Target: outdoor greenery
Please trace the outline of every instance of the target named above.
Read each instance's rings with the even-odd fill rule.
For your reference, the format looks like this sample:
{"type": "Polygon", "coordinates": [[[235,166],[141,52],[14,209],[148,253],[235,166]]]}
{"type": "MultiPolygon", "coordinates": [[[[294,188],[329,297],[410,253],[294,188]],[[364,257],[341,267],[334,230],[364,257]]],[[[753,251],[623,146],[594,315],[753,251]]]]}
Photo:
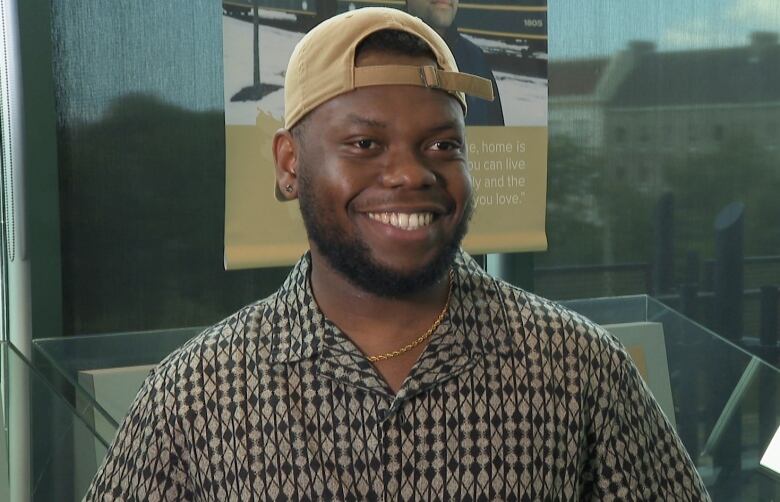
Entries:
{"type": "Polygon", "coordinates": [[[674,202],[674,248],[677,279],[681,281],[687,252],[694,251],[704,260],[714,257],[714,221],[719,211],[732,202],[742,202],[745,206],[745,237],[744,248],[746,256],[780,255],[780,230],[777,226],[780,212],[780,151],[760,142],[748,131],[726,139],[714,149],[672,153],[657,163],[657,174],[662,182],[653,185],[643,184],[632,176],[619,177],[614,175],[614,165],[630,165],[636,161],[631,155],[621,156],[588,150],[565,136],[553,136],[550,141],[548,176],[548,230],[549,250],[538,255],[537,266],[609,264],[652,261],[655,235],[654,209],[663,193],[672,192],[674,202]]]}
{"type": "Polygon", "coordinates": [[[242,306],[274,292],[286,274],[286,268],[227,272],[223,269],[224,165],[224,118],[220,112],[195,112],[176,107],[147,96],[132,95],[117,101],[99,122],[73,124],[59,131],[60,140],[62,245],[65,334],[79,334],[211,325],[242,306]]]}

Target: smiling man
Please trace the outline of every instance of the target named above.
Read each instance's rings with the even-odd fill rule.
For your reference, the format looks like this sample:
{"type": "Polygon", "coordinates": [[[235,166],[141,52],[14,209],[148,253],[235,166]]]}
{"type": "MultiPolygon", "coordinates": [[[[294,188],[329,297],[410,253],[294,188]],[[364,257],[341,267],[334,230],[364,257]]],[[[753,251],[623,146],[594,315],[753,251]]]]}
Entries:
{"type": "Polygon", "coordinates": [[[315,28],[296,47],[285,78],[285,127],[274,136],[277,199],[299,202],[311,245],[278,292],[243,309],[199,335],[160,364],[143,386],[88,494],[87,500],[707,500],[707,494],[681,444],[648,392],[623,348],[606,331],[554,304],[488,276],[459,247],[472,211],[472,189],[466,165],[464,115],[468,112],[464,92],[490,99],[491,82],[459,72],[444,41],[420,20],[394,9],[368,8],[337,16],[315,28]]]}

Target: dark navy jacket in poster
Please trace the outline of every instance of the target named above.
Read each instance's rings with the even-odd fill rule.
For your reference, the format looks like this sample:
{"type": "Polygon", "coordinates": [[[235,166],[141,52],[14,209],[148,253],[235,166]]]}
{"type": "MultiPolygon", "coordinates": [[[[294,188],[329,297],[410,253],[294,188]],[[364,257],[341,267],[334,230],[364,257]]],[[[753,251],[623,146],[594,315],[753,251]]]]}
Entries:
{"type": "Polygon", "coordinates": [[[491,69],[482,50],[475,44],[468,40],[459,33],[454,23],[448,29],[444,37],[454,56],[460,71],[487,78],[492,81],[495,97],[492,102],[466,95],[468,110],[465,122],[469,126],[483,125],[504,126],[504,120],[498,88],[491,69]]]}

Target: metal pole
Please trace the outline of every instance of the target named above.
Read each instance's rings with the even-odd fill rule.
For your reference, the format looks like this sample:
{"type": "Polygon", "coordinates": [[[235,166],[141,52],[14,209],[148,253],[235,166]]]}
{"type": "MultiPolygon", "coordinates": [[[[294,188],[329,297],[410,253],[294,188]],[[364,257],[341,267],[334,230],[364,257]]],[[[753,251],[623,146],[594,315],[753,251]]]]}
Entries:
{"type": "Polygon", "coordinates": [[[684,281],[687,284],[694,284],[698,287],[700,284],[700,260],[698,252],[694,251],[688,251],[686,254],[685,276],[684,281]]]}
{"type": "MultiPolygon", "coordinates": [[[[3,311],[3,321],[0,332],[3,341],[10,342],[26,357],[30,358],[32,325],[30,283],[30,267],[26,246],[25,180],[23,91],[18,2],[14,0],[0,1],[0,19],[3,31],[0,42],[0,101],[2,124],[2,166],[4,226],[5,254],[2,259],[8,263],[7,292],[0,307],[3,311]]],[[[4,386],[3,404],[9,411],[9,476],[11,501],[30,500],[31,493],[30,460],[30,395],[29,384],[25,370],[9,362],[12,357],[6,356],[3,379],[8,379],[8,385],[4,386]]]]}
{"type": "Polygon", "coordinates": [[[259,0],[254,0],[253,5],[253,86],[259,91],[261,83],[260,80],[260,63],[259,59],[260,55],[259,34],[259,0]]]}
{"type": "Polygon", "coordinates": [[[528,251],[523,253],[503,253],[496,255],[496,265],[495,274],[499,277],[512,284],[529,291],[534,291],[533,258],[533,254],[528,251]]]}
{"type": "Polygon", "coordinates": [[[780,337],[780,333],[778,317],[778,286],[770,285],[760,287],[760,338],[761,346],[767,350],[766,355],[772,364],[778,364],[778,340],[780,337]]]}
{"type": "Polygon", "coordinates": [[[715,220],[715,261],[714,282],[715,304],[714,310],[716,331],[726,338],[732,341],[737,341],[742,337],[743,303],[743,272],[744,256],[743,247],[744,225],[744,204],[738,202],[730,204],[721,210],[715,220]]]}
{"type": "MultiPolygon", "coordinates": [[[[674,374],[679,391],[679,399],[677,403],[679,408],[678,431],[692,459],[697,460],[700,454],[699,433],[699,404],[702,397],[699,391],[699,382],[697,378],[702,360],[703,344],[701,340],[696,341],[683,336],[673,338],[674,342],[673,350],[676,358],[685,363],[680,365],[680,370],[674,374]]],[[[680,286],[680,310],[688,319],[694,319],[698,311],[698,288],[696,283],[685,283],[680,286]]]]}
{"type": "Polygon", "coordinates": [[[694,283],[687,283],[680,286],[680,311],[687,317],[694,320],[698,317],[698,286],[694,283]]]}
{"type": "MultiPolygon", "coordinates": [[[[777,286],[761,286],[760,335],[761,348],[767,360],[775,366],[778,362],[778,341],[780,334],[778,327],[778,305],[779,295],[777,286]]],[[[767,444],[774,434],[777,426],[777,413],[778,407],[777,399],[776,376],[775,372],[766,368],[762,368],[759,383],[759,438],[760,444],[767,444]]],[[[772,500],[776,494],[776,487],[774,482],[766,482],[761,485],[760,496],[762,500],[772,500]]]]}
{"type": "MultiPolygon", "coordinates": [[[[714,324],[716,332],[735,343],[742,337],[743,287],[743,267],[744,203],[732,203],[723,208],[716,217],[714,225],[715,232],[714,309],[714,324]]],[[[741,471],[742,431],[740,416],[741,408],[734,411],[734,416],[723,433],[719,444],[713,453],[713,463],[716,469],[721,469],[715,489],[729,494],[739,482],[741,471]]],[[[728,395],[733,391],[732,384],[739,380],[739,374],[743,369],[735,359],[730,354],[714,354],[711,367],[711,378],[715,384],[714,399],[715,394],[728,395]]]]}
{"type": "Polygon", "coordinates": [[[673,286],[674,264],[674,248],[673,244],[674,232],[674,200],[672,192],[665,192],[659,199],[655,209],[655,215],[654,222],[655,244],[653,262],[653,293],[657,295],[669,292],[673,286]]]}

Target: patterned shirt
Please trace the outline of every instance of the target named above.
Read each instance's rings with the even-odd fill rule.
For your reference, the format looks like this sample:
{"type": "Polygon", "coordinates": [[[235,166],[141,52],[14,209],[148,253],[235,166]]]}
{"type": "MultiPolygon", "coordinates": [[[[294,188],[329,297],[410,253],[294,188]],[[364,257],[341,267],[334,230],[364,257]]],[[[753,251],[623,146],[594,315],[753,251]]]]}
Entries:
{"type": "Polygon", "coordinates": [[[396,395],[362,353],[319,309],[310,289],[308,255],[297,264],[279,291],[213,326],[167,357],[147,379],[122,425],[85,500],[211,500],[215,501],[286,500],[698,500],[710,500],[680,441],[648,391],[621,345],[606,331],[573,312],[487,275],[463,252],[454,265],[453,293],[449,311],[396,395]]]}

